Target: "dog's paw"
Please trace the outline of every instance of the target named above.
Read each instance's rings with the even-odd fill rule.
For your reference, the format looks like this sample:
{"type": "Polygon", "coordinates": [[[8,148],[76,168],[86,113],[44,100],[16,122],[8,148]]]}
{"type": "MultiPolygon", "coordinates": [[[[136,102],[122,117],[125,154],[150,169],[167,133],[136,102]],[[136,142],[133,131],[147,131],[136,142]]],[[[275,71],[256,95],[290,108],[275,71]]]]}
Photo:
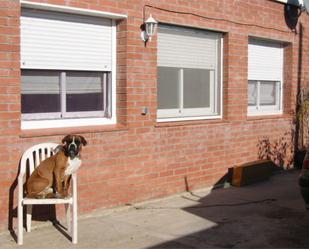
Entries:
{"type": "Polygon", "coordinates": [[[55,195],[56,198],[66,199],[71,197],[71,195],[67,193],[60,193],[56,192],[55,195]]]}
{"type": "Polygon", "coordinates": [[[57,192],[55,194],[55,198],[63,198],[63,195],[57,192]]]}
{"type": "Polygon", "coordinates": [[[53,193],[48,193],[47,195],[46,193],[46,198],[52,199],[53,198],[57,198],[55,194],[53,193]]]}

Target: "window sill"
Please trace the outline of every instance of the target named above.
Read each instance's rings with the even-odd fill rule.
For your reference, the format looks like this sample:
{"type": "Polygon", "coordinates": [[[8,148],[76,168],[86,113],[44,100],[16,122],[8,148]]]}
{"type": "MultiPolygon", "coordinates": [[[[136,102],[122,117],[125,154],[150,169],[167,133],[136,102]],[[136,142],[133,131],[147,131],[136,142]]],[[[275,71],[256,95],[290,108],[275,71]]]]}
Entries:
{"type": "Polygon", "coordinates": [[[215,119],[211,120],[209,119],[206,119],[202,120],[191,120],[179,121],[175,121],[157,122],[155,126],[156,127],[158,128],[163,127],[170,127],[183,126],[200,125],[218,124],[225,124],[229,123],[229,121],[220,119],[215,119]]]}
{"type": "Polygon", "coordinates": [[[283,119],[290,118],[294,117],[290,114],[274,114],[272,115],[267,115],[251,116],[247,116],[247,121],[263,120],[272,119],[283,119]]]}
{"type": "Polygon", "coordinates": [[[125,125],[117,124],[113,125],[109,125],[91,126],[75,127],[71,127],[47,129],[22,130],[21,131],[19,135],[22,138],[40,137],[58,135],[74,134],[95,133],[107,132],[120,131],[127,131],[128,129],[125,125]]]}

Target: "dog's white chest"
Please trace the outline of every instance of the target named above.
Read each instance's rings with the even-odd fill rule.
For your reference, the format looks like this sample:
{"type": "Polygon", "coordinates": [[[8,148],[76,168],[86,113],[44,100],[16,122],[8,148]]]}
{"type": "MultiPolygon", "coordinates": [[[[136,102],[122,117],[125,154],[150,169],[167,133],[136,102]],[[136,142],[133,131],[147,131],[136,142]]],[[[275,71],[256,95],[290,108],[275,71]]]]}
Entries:
{"type": "Polygon", "coordinates": [[[68,166],[65,171],[65,175],[70,175],[75,172],[77,171],[77,170],[81,165],[81,160],[78,158],[74,158],[72,161],[69,157],[68,162],[68,166]]]}

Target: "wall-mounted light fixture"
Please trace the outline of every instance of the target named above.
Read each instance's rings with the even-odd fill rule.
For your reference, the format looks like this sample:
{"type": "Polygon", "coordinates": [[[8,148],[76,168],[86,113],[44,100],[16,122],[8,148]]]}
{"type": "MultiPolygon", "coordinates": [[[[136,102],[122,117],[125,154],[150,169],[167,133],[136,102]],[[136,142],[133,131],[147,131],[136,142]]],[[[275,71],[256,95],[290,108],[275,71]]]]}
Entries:
{"type": "Polygon", "coordinates": [[[150,15],[150,17],[145,21],[144,25],[144,29],[141,34],[141,36],[142,40],[146,43],[147,41],[151,41],[151,37],[155,34],[156,28],[158,22],[150,15]]]}

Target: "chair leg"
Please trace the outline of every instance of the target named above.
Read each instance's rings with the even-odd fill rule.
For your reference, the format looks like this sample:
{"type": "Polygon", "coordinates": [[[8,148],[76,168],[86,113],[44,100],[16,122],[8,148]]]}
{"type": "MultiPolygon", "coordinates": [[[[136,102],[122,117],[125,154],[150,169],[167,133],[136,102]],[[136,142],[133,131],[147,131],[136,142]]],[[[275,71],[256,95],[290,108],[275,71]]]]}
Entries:
{"type": "Polygon", "coordinates": [[[31,230],[32,213],[32,205],[27,205],[27,211],[26,220],[26,224],[27,232],[30,232],[31,230]]]}
{"type": "Polygon", "coordinates": [[[18,232],[17,239],[18,245],[22,245],[23,243],[23,207],[21,202],[19,200],[18,205],[18,228],[17,226],[18,232]]]}
{"type": "Polygon", "coordinates": [[[72,210],[73,208],[72,213],[72,227],[73,225],[72,230],[72,243],[75,244],[77,243],[77,228],[78,230],[77,223],[77,202],[75,198],[73,201],[72,210]]]}
{"type": "Polygon", "coordinates": [[[72,234],[72,229],[71,214],[71,205],[69,204],[65,204],[66,219],[67,229],[68,232],[71,236],[72,234]]]}

